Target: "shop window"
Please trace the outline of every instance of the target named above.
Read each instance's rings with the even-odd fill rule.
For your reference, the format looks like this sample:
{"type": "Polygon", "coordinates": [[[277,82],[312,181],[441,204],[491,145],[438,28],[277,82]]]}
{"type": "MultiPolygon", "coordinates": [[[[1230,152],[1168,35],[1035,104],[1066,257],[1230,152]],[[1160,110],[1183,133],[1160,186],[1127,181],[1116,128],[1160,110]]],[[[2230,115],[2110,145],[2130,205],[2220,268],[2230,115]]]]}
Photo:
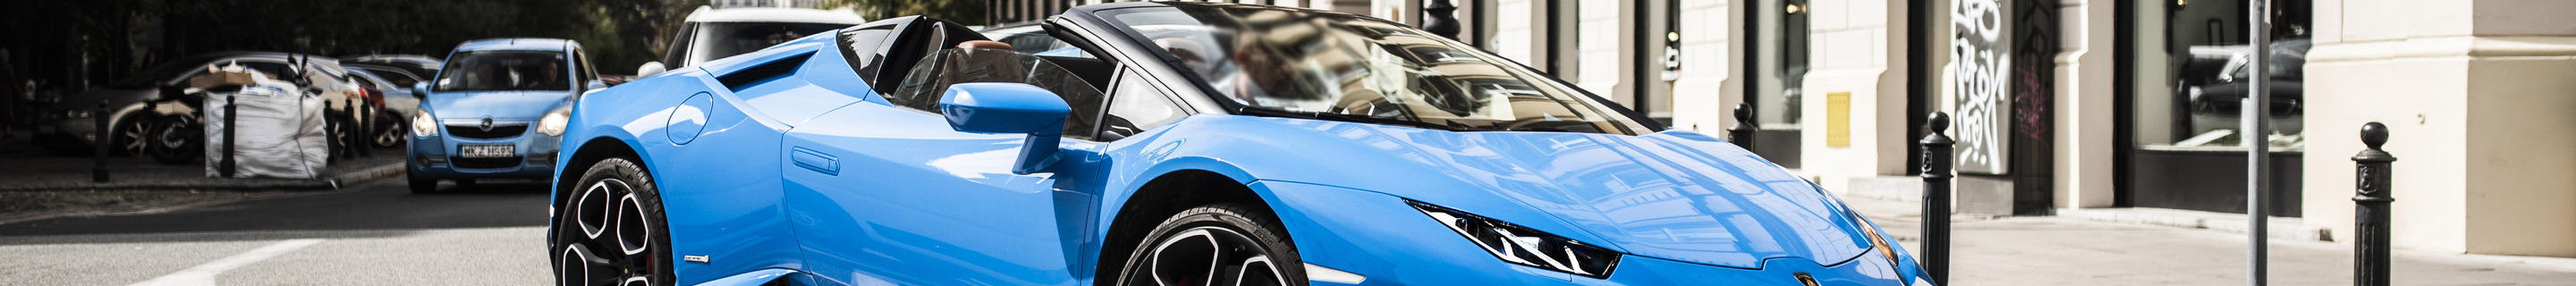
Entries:
{"type": "Polygon", "coordinates": [[[2264,69],[2253,68],[2246,19],[2246,0],[2150,0],[2134,2],[2135,51],[2131,67],[2134,144],[2145,150],[2216,151],[2243,149],[2241,104],[2253,77],[2270,77],[2270,123],[2264,135],[2272,149],[2290,153],[2304,149],[2303,106],[2312,98],[2304,96],[2302,83],[2304,59],[2310,47],[2311,0],[2273,1],[2271,39],[2270,64],[2264,69]]]}

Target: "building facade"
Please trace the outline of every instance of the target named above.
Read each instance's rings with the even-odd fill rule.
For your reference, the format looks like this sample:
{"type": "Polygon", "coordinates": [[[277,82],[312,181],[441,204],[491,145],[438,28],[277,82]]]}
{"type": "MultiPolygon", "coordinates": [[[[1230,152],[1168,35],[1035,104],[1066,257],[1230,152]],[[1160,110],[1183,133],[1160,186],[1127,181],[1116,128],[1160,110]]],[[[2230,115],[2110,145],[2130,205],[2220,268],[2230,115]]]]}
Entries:
{"type": "MultiPolygon", "coordinates": [[[[2576,257],[2576,175],[2576,128],[2576,81],[2553,78],[2576,73],[2576,17],[2576,1],[2512,0],[2407,1],[2387,0],[2271,0],[2268,52],[2250,49],[2248,0],[1454,0],[1462,40],[1544,71],[1681,128],[1716,134],[1735,123],[1734,107],[1751,107],[1755,152],[1847,197],[1919,198],[1920,149],[1923,117],[1937,111],[1952,115],[1961,212],[2032,215],[2101,208],[2157,208],[2229,213],[2246,212],[2246,135],[2239,131],[2245,85],[2256,75],[2271,79],[2270,123],[2257,142],[2269,146],[2271,215],[2299,219],[2293,227],[2350,242],[2355,178],[2350,156],[2362,150],[2356,132],[2365,122],[2384,122],[2394,134],[2385,149],[2401,159],[2394,167],[2395,243],[2401,248],[2470,253],[2576,257]],[[2271,56],[2268,69],[2246,62],[2257,51],[2271,56]]],[[[1248,0],[1236,2],[1345,11],[1419,25],[1435,0],[1248,0]]],[[[1092,1],[996,1],[996,22],[1029,21],[1092,1]]]]}

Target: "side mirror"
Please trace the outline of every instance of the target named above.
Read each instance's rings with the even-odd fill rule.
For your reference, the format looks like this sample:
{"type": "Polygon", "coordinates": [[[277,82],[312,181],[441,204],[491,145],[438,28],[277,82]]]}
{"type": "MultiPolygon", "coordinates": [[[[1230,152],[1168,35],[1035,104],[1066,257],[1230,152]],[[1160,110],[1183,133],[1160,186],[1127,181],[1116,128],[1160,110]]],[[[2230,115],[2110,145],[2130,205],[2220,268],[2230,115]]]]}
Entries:
{"type": "Polygon", "coordinates": [[[428,82],[418,82],[410,87],[411,94],[416,97],[425,98],[428,94],[429,87],[428,82]]]}
{"type": "Polygon", "coordinates": [[[587,82],[585,90],[595,90],[604,89],[610,86],[603,81],[599,80],[591,80],[587,82]]]}
{"type": "Polygon", "coordinates": [[[645,63],[639,66],[635,76],[640,77],[645,77],[668,71],[668,69],[664,64],[657,61],[645,63]]]}
{"type": "Polygon", "coordinates": [[[1031,85],[1019,83],[959,83],[951,86],[946,90],[938,106],[940,111],[954,130],[963,132],[997,134],[1026,134],[1027,138],[1013,169],[1014,174],[1030,174],[1043,170],[1057,161],[1058,147],[1066,117],[1071,111],[1069,105],[1060,97],[1049,91],[1031,85]]]}

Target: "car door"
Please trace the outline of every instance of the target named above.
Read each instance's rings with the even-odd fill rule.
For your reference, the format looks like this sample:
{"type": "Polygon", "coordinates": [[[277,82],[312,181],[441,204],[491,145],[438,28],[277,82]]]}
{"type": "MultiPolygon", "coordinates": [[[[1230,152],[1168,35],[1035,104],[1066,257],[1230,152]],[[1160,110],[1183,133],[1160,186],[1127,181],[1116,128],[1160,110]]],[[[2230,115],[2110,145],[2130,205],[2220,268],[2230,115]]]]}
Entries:
{"type": "MultiPolygon", "coordinates": [[[[823,115],[790,131],[782,144],[788,205],[812,272],[839,283],[859,285],[1065,285],[1074,283],[1075,248],[1082,243],[1098,180],[1084,168],[1061,168],[1056,172],[1020,175],[1010,171],[1027,136],[1018,134],[980,134],[955,131],[933,107],[946,84],[989,81],[988,75],[961,71],[1013,70],[936,66],[973,64],[971,60],[940,60],[951,53],[935,53],[925,59],[902,82],[879,82],[904,86],[865,103],[850,105],[823,115]]],[[[1020,78],[1065,97],[1076,113],[1069,117],[1064,144],[1039,148],[1064,148],[1062,165],[1081,165],[1099,146],[1090,135],[1105,99],[1098,87],[1040,58],[998,50],[978,50],[994,59],[1030,64],[1003,78],[1020,78]]],[[[969,32],[944,36],[982,38],[969,32]]]]}

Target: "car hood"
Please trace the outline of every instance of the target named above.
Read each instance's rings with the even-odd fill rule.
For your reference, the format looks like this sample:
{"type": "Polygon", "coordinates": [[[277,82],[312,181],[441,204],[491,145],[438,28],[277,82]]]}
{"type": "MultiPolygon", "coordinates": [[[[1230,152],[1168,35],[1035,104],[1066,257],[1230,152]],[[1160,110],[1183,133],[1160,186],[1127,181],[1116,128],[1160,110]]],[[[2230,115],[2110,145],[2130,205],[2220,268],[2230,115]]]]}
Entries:
{"type": "Polygon", "coordinates": [[[1317,176],[1293,179],[1376,191],[1455,209],[1591,243],[1606,245],[1628,254],[1719,266],[1754,269],[1773,258],[1802,258],[1832,265],[1868,252],[1871,246],[1857,219],[1820,188],[1741,148],[1705,135],[1686,131],[1669,131],[1641,136],[1539,132],[1456,132],[1331,121],[1270,118],[1328,138],[1301,148],[1322,152],[1378,153],[1372,158],[1347,161],[1356,171],[1324,172],[1317,176]]]}
{"type": "Polygon", "coordinates": [[[499,92],[435,92],[422,100],[421,107],[440,119],[474,119],[483,118],[508,119],[535,119],[552,110],[561,106],[572,92],[566,91],[501,91],[499,92]]]}

